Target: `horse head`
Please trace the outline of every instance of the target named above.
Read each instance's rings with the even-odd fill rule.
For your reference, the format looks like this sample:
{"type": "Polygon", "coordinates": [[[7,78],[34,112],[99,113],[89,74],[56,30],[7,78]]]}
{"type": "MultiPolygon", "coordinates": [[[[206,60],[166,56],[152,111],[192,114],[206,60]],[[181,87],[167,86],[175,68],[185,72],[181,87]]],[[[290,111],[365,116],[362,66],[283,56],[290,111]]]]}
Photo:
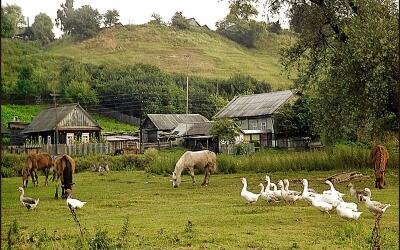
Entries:
{"type": "Polygon", "coordinates": [[[28,184],[29,176],[30,174],[28,170],[24,168],[23,170],[22,168],[22,176],[23,184],[23,188],[27,188],[28,184]]]}
{"type": "Polygon", "coordinates": [[[173,172],[172,175],[172,181],[171,179],[174,188],[180,187],[179,186],[181,181],[180,176],[179,178],[175,172],[173,172]]]}

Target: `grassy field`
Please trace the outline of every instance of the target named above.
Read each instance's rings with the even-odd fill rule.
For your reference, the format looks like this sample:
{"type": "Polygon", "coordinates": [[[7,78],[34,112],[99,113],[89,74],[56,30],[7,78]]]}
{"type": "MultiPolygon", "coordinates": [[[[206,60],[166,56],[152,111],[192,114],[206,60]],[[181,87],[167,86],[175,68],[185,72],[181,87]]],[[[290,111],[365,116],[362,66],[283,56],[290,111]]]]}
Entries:
{"type": "MultiPolygon", "coordinates": [[[[41,110],[47,107],[43,105],[12,105],[6,104],[8,105],[1,105],[1,121],[4,127],[7,127],[8,122],[12,120],[14,116],[18,116],[20,120],[26,122],[30,122],[36,115],[40,113],[41,110]]],[[[132,125],[123,123],[111,118],[108,118],[94,113],[93,117],[98,123],[102,127],[103,131],[112,132],[133,132],[138,130],[138,128],[132,125]]]]}
{"type": "Polygon", "coordinates": [[[69,57],[80,62],[117,65],[143,63],[155,65],[168,72],[186,73],[188,69],[191,74],[205,77],[220,78],[227,78],[236,73],[248,74],[260,80],[266,80],[272,85],[273,89],[287,89],[292,82],[283,74],[279,59],[279,49],[291,43],[294,38],[287,35],[268,34],[261,41],[260,49],[249,49],[221,36],[215,32],[202,29],[176,30],[166,27],[159,27],[151,25],[128,25],[104,30],[91,39],[76,43],[69,40],[64,40],[54,44],[47,50],[47,55],[69,57]],[[189,55],[189,62],[184,56],[189,55]]]}
{"type": "MultiPolygon", "coordinates": [[[[245,176],[248,180],[250,190],[256,192],[260,190],[256,187],[266,173],[253,174],[223,174],[211,176],[209,187],[191,186],[190,176],[183,176],[183,181],[179,189],[173,189],[169,177],[149,174],[139,171],[120,171],[102,175],[88,172],[78,173],[75,177],[74,196],[89,203],[77,213],[81,224],[84,228],[85,248],[88,248],[87,241],[94,243],[108,236],[110,244],[124,242],[127,249],[278,249],[365,249],[369,248],[374,219],[362,203],[358,208],[364,212],[359,220],[350,222],[340,218],[333,212],[332,217],[322,213],[302,201],[294,205],[276,204],[268,204],[262,200],[251,206],[245,205],[240,196],[241,185],[240,177],[245,176]],[[126,238],[118,236],[127,217],[128,220],[126,238]]],[[[7,249],[7,230],[14,224],[10,238],[19,249],[65,249],[82,248],[79,242],[79,231],[70,214],[64,200],[54,200],[54,184],[47,187],[43,186],[43,177],[40,175],[40,187],[27,187],[25,195],[40,199],[38,210],[28,212],[19,202],[17,189],[21,182],[21,177],[2,178],[2,248],[7,249]]],[[[354,184],[359,188],[370,187],[374,199],[392,204],[382,218],[382,249],[398,249],[399,192],[397,172],[388,172],[387,187],[378,191],[373,186],[373,177],[354,184]]],[[[320,191],[329,189],[320,178],[325,178],[335,173],[331,171],[299,172],[271,172],[273,182],[281,178],[297,179],[306,177],[310,182],[310,187],[320,191]]],[[[352,200],[344,184],[335,186],[340,191],[346,193],[345,200],[352,200]]],[[[301,190],[301,184],[292,183],[291,189],[301,190]]],[[[372,175],[372,171],[364,170],[364,174],[372,175]]],[[[201,181],[202,176],[197,176],[197,181],[201,181]]]]}

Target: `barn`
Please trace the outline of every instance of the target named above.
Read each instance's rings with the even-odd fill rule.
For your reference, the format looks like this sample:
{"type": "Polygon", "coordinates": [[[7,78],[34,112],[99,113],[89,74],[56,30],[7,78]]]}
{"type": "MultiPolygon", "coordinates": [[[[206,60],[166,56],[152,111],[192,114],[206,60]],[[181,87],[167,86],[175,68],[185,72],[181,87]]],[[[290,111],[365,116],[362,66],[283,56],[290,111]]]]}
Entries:
{"type": "Polygon", "coordinates": [[[143,142],[149,142],[154,143],[160,141],[167,141],[170,137],[171,132],[179,125],[177,124],[185,123],[189,123],[208,122],[209,120],[203,116],[199,114],[148,114],[143,123],[142,130],[143,128],[143,142]]]}
{"type": "Polygon", "coordinates": [[[78,104],[68,104],[56,108],[52,107],[41,111],[23,131],[23,132],[28,140],[42,144],[72,144],[76,141],[87,142],[91,140],[99,140],[101,128],[97,122],[78,104]],[[58,131],[58,141],[56,141],[56,127],[58,131]]]}
{"type": "Polygon", "coordinates": [[[274,116],[281,106],[293,100],[298,97],[293,90],[286,90],[285,91],[281,91],[265,93],[250,95],[236,96],[221,110],[215,115],[215,118],[228,118],[235,119],[243,132],[244,136],[244,141],[249,141],[254,142],[262,147],[289,147],[287,139],[280,138],[281,134],[277,130],[274,116]]]}

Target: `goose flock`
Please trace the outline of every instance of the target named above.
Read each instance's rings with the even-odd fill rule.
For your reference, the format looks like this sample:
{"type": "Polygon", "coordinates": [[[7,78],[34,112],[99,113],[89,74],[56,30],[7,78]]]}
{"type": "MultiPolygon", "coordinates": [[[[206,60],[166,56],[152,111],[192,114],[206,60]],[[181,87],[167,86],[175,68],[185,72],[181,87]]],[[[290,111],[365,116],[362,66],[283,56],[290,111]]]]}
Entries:
{"type": "MultiPolygon", "coordinates": [[[[268,202],[280,202],[282,201],[288,204],[293,204],[299,200],[304,200],[310,203],[316,209],[331,216],[329,212],[335,209],[338,216],[348,220],[358,220],[363,212],[358,211],[358,204],[351,202],[347,202],[343,200],[344,194],[335,189],[335,188],[331,181],[327,180],[326,179],[325,184],[329,185],[331,189],[319,193],[308,187],[308,181],[305,179],[302,180],[303,187],[303,191],[301,192],[289,189],[289,179],[279,180],[277,185],[271,182],[271,178],[267,175],[265,178],[266,185],[260,182],[259,186],[261,189],[260,193],[253,193],[247,190],[247,180],[243,176],[242,181],[243,187],[240,195],[247,204],[254,204],[261,197],[268,202]]],[[[371,200],[372,193],[370,189],[366,188],[361,191],[355,190],[353,185],[351,183],[348,185],[350,194],[359,202],[365,201],[366,208],[376,217],[382,215],[390,205],[371,200]]]]}

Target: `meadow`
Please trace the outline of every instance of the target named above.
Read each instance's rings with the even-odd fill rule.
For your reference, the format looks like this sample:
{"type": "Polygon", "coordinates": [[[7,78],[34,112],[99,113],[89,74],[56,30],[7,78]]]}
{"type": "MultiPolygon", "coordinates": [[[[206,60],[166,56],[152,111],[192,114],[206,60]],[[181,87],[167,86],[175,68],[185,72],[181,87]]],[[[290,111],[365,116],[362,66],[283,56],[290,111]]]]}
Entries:
{"type": "MultiPolygon", "coordinates": [[[[300,170],[256,173],[243,172],[239,174],[212,174],[209,187],[192,186],[190,177],[185,175],[179,188],[173,189],[169,177],[141,171],[113,171],[104,174],[92,172],[80,172],[75,175],[74,197],[89,203],[77,213],[84,232],[84,240],[80,240],[79,228],[75,223],[64,200],[54,200],[54,184],[43,186],[44,176],[39,177],[40,187],[29,186],[26,190],[26,196],[41,199],[37,211],[29,211],[21,205],[17,189],[21,184],[21,177],[2,178],[2,249],[6,249],[9,243],[7,237],[12,245],[11,249],[95,249],[95,245],[102,243],[104,249],[261,249],[369,249],[374,218],[362,203],[358,209],[364,212],[358,221],[347,221],[337,216],[333,210],[331,217],[315,209],[302,200],[294,205],[276,204],[267,204],[263,199],[253,205],[246,205],[240,197],[241,185],[240,177],[245,176],[248,180],[250,191],[259,192],[258,185],[267,173],[271,175],[273,183],[282,178],[296,179],[307,178],[311,187],[319,191],[330,189],[322,180],[339,171],[309,171],[300,170]]],[[[372,170],[363,167],[360,172],[371,177],[354,182],[356,188],[370,187],[372,191],[372,198],[392,205],[383,216],[381,223],[382,227],[382,249],[398,249],[399,205],[398,171],[391,169],[387,174],[387,187],[381,191],[373,188],[374,181],[372,170]]],[[[346,194],[345,200],[354,202],[344,184],[336,184],[335,188],[346,194]]],[[[303,185],[293,182],[290,189],[301,190],[303,185]]],[[[203,176],[197,175],[197,181],[200,182],[203,176]]]]}

